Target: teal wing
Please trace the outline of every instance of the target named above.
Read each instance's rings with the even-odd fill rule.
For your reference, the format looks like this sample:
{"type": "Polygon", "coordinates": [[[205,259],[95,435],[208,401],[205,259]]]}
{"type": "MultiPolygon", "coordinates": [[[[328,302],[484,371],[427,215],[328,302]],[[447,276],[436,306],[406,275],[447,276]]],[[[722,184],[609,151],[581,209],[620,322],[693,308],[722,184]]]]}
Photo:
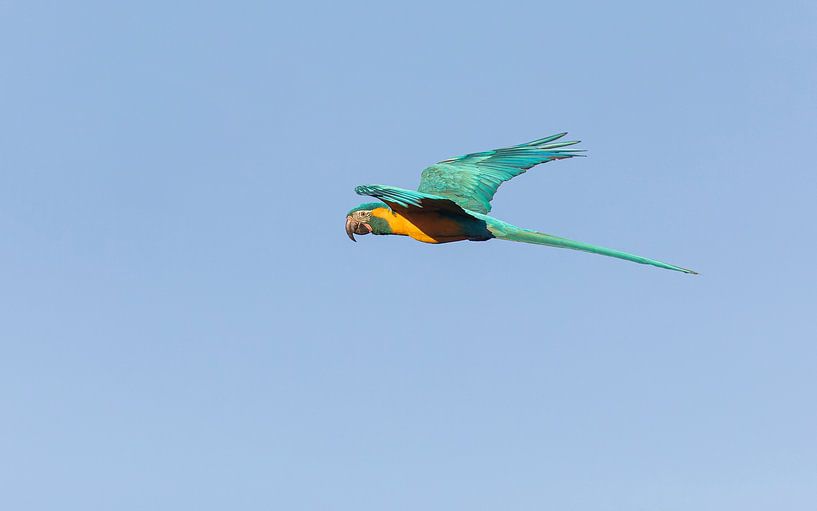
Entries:
{"type": "Polygon", "coordinates": [[[405,211],[444,211],[453,214],[471,216],[458,204],[449,198],[431,194],[384,185],[373,184],[357,186],[354,191],[359,195],[370,196],[379,199],[388,205],[393,209],[405,211]]]}
{"type": "Polygon", "coordinates": [[[448,198],[466,209],[485,214],[491,210],[490,202],[501,184],[523,173],[534,166],[554,160],[580,156],[581,150],[565,150],[561,148],[579,143],[579,141],[555,142],[567,133],[562,133],[507,148],[470,154],[445,160],[429,167],[422,172],[419,192],[431,194],[448,198]]]}

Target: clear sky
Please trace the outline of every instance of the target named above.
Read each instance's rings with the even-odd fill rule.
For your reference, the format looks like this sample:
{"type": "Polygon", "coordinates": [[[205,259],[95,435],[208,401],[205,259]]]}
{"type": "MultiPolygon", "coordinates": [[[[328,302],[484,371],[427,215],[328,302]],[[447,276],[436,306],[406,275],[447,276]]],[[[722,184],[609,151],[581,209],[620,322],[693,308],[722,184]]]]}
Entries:
{"type": "Polygon", "coordinates": [[[817,5],[813,2],[409,2],[388,6],[372,2],[51,1],[1,0],[0,19],[0,508],[11,510],[509,510],[814,510],[817,506],[817,319],[817,171],[811,150],[817,142],[817,5]],[[413,189],[424,166],[451,156],[524,142],[561,131],[581,140],[590,157],[546,164],[500,188],[493,205],[496,217],[521,226],[633,252],[699,270],[698,277],[578,252],[497,241],[429,246],[405,238],[363,237],[353,245],[343,231],[345,211],[365,200],[352,192],[357,184],[380,183],[413,189]]]}

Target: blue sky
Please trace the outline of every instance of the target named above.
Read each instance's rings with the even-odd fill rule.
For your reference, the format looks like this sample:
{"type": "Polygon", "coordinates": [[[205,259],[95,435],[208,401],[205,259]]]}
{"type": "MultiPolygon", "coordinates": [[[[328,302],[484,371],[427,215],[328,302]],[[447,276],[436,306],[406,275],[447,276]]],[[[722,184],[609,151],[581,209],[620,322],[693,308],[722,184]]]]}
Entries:
{"type": "Polygon", "coordinates": [[[815,171],[810,152],[817,135],[817,7],[811,2],[424,3],[124,2],[3,1],[0,11],[0,508],[20,510],[62,509],[516,510],[813,510],[817,504],[817,379],[815,171]],[[443,158],[527,141],[563,130],[581,140],[590,157],[544,165],[500,188],[492,213],[523,227],[634,252],[699,270],[696,277],[582,253],[496,241],[429,246],[407,239],[364,237],[355,245],[343,233],[344,213],[362,201],[352,188],[369,182],[414,188],[423,167],[443,158]]]}

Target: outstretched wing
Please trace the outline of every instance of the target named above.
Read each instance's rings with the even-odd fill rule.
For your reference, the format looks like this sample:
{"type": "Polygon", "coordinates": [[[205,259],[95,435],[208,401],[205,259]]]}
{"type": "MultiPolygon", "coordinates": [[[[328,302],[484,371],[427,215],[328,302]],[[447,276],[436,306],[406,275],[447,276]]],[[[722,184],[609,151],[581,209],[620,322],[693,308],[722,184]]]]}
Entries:
{"type": "Polygon", "coordinates": [[[461,206],[449,198],[385,185],[362,185],[355,188],[355,192],[360,195],[375,197],[388,205],[393,209],[400,211],[415,212],[421,210],[429,212],[434,211],[443,211],[454,214],[471,216],[461,206]]]}
{"type": "Polygon", "coordinates": [[[558,149],[579,143],[579,141],[553,142],[563,137],[567,133],[561,133],[527,143],[505,148],[470,154],[442,161],[425,169],[421,175],[420,192],[446,197],[467,209],[485,214],[491,210],[490,202],[501,184],[523,173],[534,166],[554,160],[580,156],[581,150],[566,150],[558,149]]]}

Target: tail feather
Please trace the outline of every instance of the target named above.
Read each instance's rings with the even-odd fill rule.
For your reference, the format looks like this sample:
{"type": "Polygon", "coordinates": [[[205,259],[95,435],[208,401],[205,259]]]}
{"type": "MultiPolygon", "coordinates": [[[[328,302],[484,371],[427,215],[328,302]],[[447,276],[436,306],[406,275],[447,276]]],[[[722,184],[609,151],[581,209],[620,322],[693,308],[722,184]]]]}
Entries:
{"type": "Polygon", "coordinates": [[[558,247],[588,252],[617,258],[638,263],[651,265],[661,268],[678,271],[689,274],[699,274],[693,270],[636,255],[616,250],[562,238],[538,232],[519,228],[503,223],[503,225],[489,225],[489,230],[499,239],[558,247]]]}

